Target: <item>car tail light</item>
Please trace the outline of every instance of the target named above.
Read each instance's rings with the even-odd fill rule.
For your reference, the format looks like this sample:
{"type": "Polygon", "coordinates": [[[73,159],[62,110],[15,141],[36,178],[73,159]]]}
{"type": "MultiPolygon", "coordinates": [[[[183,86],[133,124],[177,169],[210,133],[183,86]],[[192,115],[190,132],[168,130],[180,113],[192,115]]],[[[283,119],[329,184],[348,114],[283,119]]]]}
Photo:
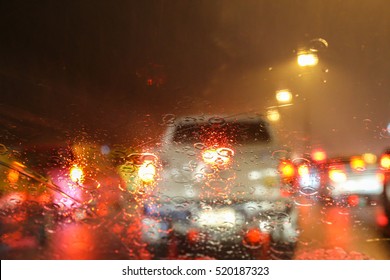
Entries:
{"type": "Polygon", "coordinates": [[[350,165],[352,169],[359,172],[360,171],[364,171],[366,167],[365,161],[360,157],[352,157],[350,161],[350,165]]]}
{"type": "Polygon", "coordinates": [[[298,173],[300,177],[304,177],[309,175],[310,173],[309,166],[306,164],[300,164],[298,167],[298,173]]]}
{"type": "Polygon", "coordinates": [[[376,214],[376,221],[377,225],[384,227],[388,225],[389,224],[389,220],[385,213],[381,211],[378,211],[376,214]]]}
{"type": "Polygon", "coordinates": [[[279,171],[283,179],[284,178],[290,178],[294,177],[296,172],[295,167],[291,162],[287,161],[282,161],[279,166],[279,171]]]}
{"type": "Polygon", "coordinates": [[[358,195],[351,195],[349,196],[348,196],[347,200],[349,205],[354,207],[359,205],[360,201],[360,199],[358,195]]]}
{"type": "Polygon", "coordinates": [[[320,149],[316,150],[315,149],[312,153],[312,157],[314,161],[319,162],[324,162],[326,159],[326,155],[325,151],[324,151],[320,149]]]}
{"type": "Polygon", "coordinates": [[[223,166],[228,165],[231,161],[234,155],[234,151],[229,148],[225,148],[221,147],[223,148],[215,148],[207,149],[202,152],[202,158],[205,163],[210,165],[223,166]]]}
{"type": "Polygon", "coordinates": [[[390,169],[390,156],[389,154],[385,154],[384,156],[383,154],[380,160],[380,164],[381,168],[386,169],[390,169]]]}
{"type": "Polygon", "coordinates": [[[150,183],[154,182],[156,174],[156,168],[155,163],[151,160],[145,160],[141,165],[138,170],[138,174],[141,180],[146,183],[150,183]]]}
{"type": "Polygon", "coordinates": [[[190,229],[187,233],[187,240],[191,243],[196,243],[198,241],[199,237],[199,232],[195,229],[190,229]]]}
{"type": "Polygon", "coordinates": [[[130,154],[127,158],[127,161],[136,168],[138,176],[142,182],[150,184],[154,182],[156,178],[157,173],[157,169],[158,157],[155,155],[151,153],[132,153],[134,154],[130,154]]]}
{"type": "Polygon", "coordinates": [[[262,232],[260,229],[256,228],[251,228],[245,233],[243,242],[244,242],[245,245],[254,246],[256,246],[262,244],[266,244],[269,242],[270,238],[270,237],[269,233],[262,232]]]}
{"type": "Polygon", "coordinates": [[[76,165],[72,166],[74,167],[71,167],[69,174],[71,180],[76,183],[82,183],[84,179],[84,173],[83,169],[76,165]]]}
{"type": "Polygon", "coordinates": [[[329,177],[333,182],[338,183],[345,182],[347,180],[347,176],[343,169],[336,168],[334,169],[329,170],[329,177]]]}

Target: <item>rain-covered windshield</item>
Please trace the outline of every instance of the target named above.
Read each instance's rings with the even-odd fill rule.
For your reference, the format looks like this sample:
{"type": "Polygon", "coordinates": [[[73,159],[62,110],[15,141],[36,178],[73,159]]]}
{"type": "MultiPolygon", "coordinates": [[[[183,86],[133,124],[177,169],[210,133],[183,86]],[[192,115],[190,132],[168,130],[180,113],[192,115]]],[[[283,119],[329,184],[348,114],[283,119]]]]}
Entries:
{"type": "Polygon", "coordinates": [[[178,125],[177,129],[173,137],[174,142],[185,144],[185,143],[212,142],[225,141],[229,143],[238,145],[246,143],[257,142],[265,142],[270,141],[270,136],[267,129],[265,128],[264,124],[256,122],[240,123],[231,122],[233,123],[211,124],[207,123],[199,124],[186,124],[178,125]]]}
{"type": "Polygon", "coordinates": [[[0,203],[0,258],[6,259],[289,259],[390,259],[390,115],[390,50],[390,1],[382,0],[219,1],[154,0],[150,1],[121,1],[114,4],[109,1],[1,1],[0,6],[0,203]]]}

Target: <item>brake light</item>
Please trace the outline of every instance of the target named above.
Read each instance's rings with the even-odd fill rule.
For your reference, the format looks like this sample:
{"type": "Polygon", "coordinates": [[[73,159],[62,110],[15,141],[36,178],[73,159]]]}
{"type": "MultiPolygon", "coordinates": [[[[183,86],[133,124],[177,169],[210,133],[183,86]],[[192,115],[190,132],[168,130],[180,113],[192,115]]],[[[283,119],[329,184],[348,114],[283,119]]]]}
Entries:
{"type": "Polygon", "coordinates": [[[320,149],[316,150],[312,152],[312,157],[314,161],[320,162],[324,162],[326,159],[326,155],[325,151],[324,151],[320,149]]]}
{"type": "Polygon", "coordinates": [[[190,229],[187,233],[187,240],[191,243],[196,243],[198,241],[199,237],[199,232],[195,229],[190,229]]]}
{"type": "Polygon", "coordinates": [[[353,170],[358,171],[364,171],[366,167],[365,165],[365,161],[360,157],[352,157],[350,161],[350,165],[353,170]]]}
{"type": "Polygon", "coordinates": [[[389,220],[385,213],[384,213],[381,211],[376,214],[376,221],[377,225],[381,226],[383,227],[388,225],[389,224],[389,220]]]}
{"type": "Polygon", "coordinates": [[[383,154],[380,160],[380,164],[381,168],[386,169],[390,169],[390,156],[389,154],[385,154],[384,156],[383,154]]]}
{"type": "Polygon", "coordinates": [[[329,178],[334,182],[338,183],[345,182],[347,179],[347,177],[344,171],[340,169],[333,169],[329,170],[329,178]]]}
{"type": "Polygon", "coordinates": [[[149,160],[145,160],[141,165],[139,168],[138,173],[140,179],[146,183],[150,183],[154,182],[156,174],[156,167],[153,161],[149,160]]]}
{"type": "Polygon", "coordinates": [[[76,165],[74,165],[70,170],[69,174],[70,178],[73,182],[77,182],[79,183],[83,182],[84,178],[84,174],[83,169],[79,167],[76,165]]]}
{"type": "Polygon", "coordinates": [[[263,244],[267,244],[270,240],[270,236],[268,233],[262,232],[257,228],[251,228],[246,232],[244,236],[243,243],[248,246],[257,246],[263,244]]]}
{"type": "Polygon", "coordinates": [[[207,164],[221,166],[229,164],[232,159],[234,155],[234,151],[232,149],[228,148],[210,148],[212,149],[207,149],[203,151],[202,156],[203,161],[207,164]]]}
{"type": "Polygon", "coordinates": [[[281,174],[283,178],[289,178],[294,176],[295,174],[295,167],[291,162],[287,161],[282,161],[279,166],[279,171],[281,174]]]}
{"type": "Polygon", "coordinates": [[[249,243],[258,243],[260,242],[262,238],[262,234],[260,230],[258,229],[251,229],[246,233],[245,240],[249,243]]]}
{"type": "Polygon", "coordinates": [[[299,176],[303,177],[308,176],[310,172],[309,173],[309,168],[307,164],[302,164],[298,166],[298,172],[299,176]]]}
{"type": "Polygon", "coordinates": [[[349,205],[354,207],[359,205],[360,200],[358,195],[352,195],[348,196],[347,200],[349,205]]]}

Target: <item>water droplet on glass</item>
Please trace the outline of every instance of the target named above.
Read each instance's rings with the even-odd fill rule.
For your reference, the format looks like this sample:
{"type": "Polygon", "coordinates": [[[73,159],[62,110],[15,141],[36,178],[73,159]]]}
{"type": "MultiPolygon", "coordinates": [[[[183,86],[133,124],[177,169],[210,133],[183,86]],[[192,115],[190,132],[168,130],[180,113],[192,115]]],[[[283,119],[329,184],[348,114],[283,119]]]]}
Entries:
{"type": "Polygon", "coordinates": [[[285,158],[288,156],[289,152],[285,150],[276,150],[278,151],[274,151],[272,154],[272,158],[274,159],[278,159],[285,158]]]}
{"type": "Polygon", "coordinates": [[[187,154],[189,156],[195,156],[196,155],[195,151],[188,151],[187,154]]]}
{"type": "Polygon", "coordinates": [[[170,125],[174,124],[174,122],[176,118],[177,117],[173,114],[165,114],[162,119],[164,125],[170,125]]]}
{"type": "Polygon", "coordinates": [[[199,150],[202,150],[206,148],[207,146],[203,143],[195,143],[194,145],[194,149],[195,148],[199,150]]]}
{"type": "Polygon", "coordinates": [[[212,117],[207,121],[211,124],[218,124],[220,125],[225,123],[226,122],[224,118],[220,117],[212,117]]]}
{"type": "Polygon", "coordinates": [[[172,175],[172,179],[177,183],[187,183],[191,180],[188,177],[181,173],[177,174],[172,175]]]}
{"type": "Polygon", "coordinates": [[[325,39],[321,38],[315,38],[310,41],[311,43],[311,49],[319,50],[320,49],[328,48],[329,46],[329,44],[325,39]]]}
{"type": "Polygon", "coordinates": [[[0,155],[3,155],[7,153],[8,151],[7,147],[3,144],[0,144],[0,155]]]}
{"type": "Polygon", "coordinates": [[[300,188],[299,193],[304,195],[309,196],[316,195],[318,192],[318,190],[312,187],[308,186],[309,187],[304,187],[300,188]]]}

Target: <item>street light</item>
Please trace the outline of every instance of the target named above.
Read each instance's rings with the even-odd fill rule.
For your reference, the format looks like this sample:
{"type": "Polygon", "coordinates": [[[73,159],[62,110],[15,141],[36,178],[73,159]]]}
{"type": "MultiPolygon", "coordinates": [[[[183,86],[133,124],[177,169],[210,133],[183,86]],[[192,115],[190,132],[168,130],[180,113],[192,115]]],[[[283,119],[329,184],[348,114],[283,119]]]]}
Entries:
{"type": "Polygon", "coordinates": [[[304,67],[310,66],[314,66],[318,64],[318,56],[316,52],[314,51],[300,51],[297,56],[297,62],[299,66],[304,67]]]}
{"type": "Polygon", "coordinates": [[[287,89],[283,89],[285,90],[280,90],[276,92],[276,99],[279,103],[283,104],[290,103],[292,99],[292,93],[287,89]]]}

